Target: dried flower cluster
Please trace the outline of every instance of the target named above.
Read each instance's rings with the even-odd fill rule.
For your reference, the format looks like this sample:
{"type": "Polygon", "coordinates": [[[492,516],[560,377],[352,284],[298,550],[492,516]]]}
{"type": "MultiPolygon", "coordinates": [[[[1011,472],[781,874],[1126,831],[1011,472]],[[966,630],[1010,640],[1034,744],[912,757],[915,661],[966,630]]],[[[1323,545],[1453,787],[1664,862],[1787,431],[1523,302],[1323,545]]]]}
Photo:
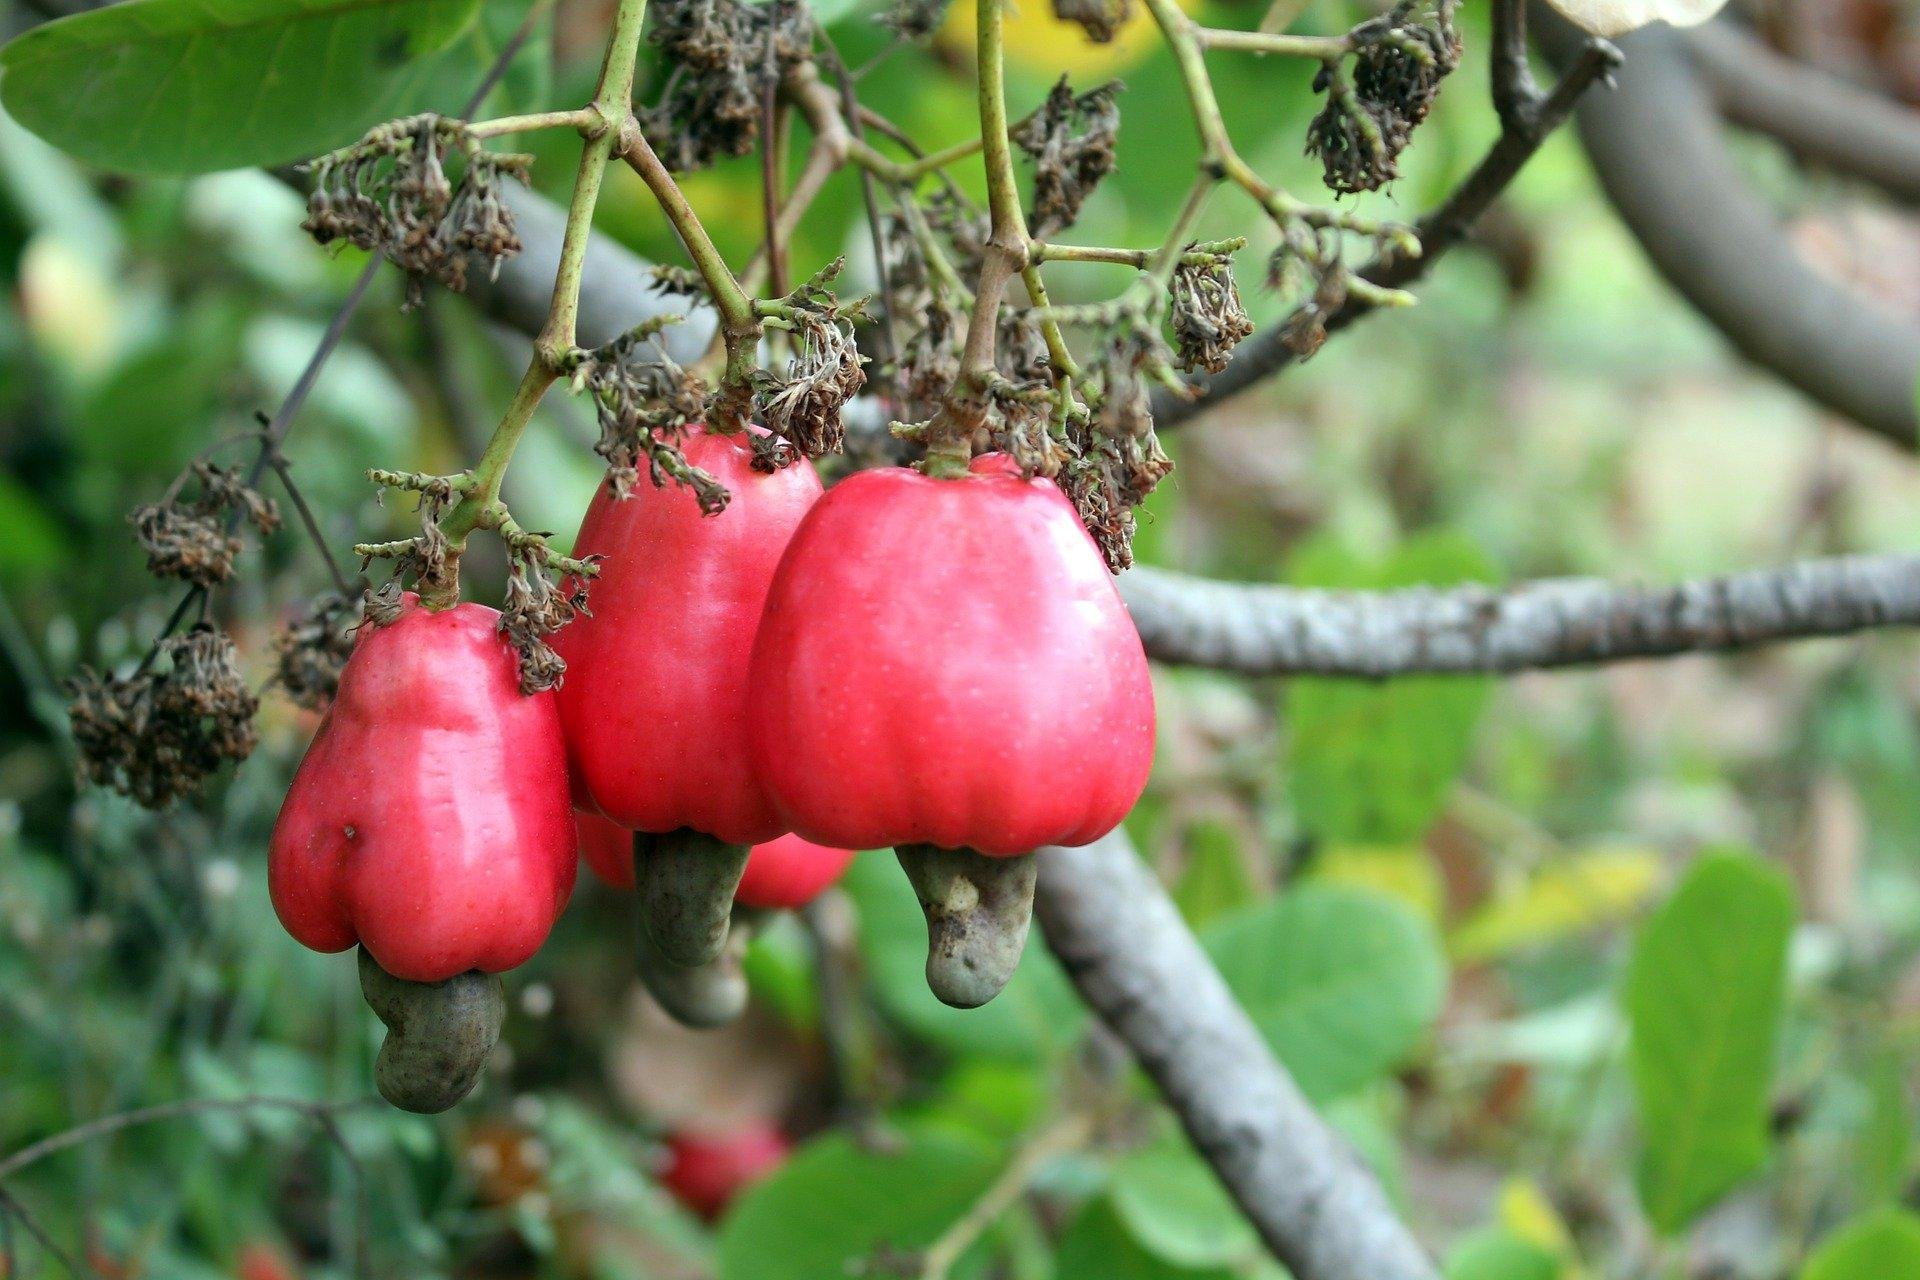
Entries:
{"type": "Polygon", "coordinates": [[[591,396],[602,435],[594,448],[609,465],[609,482],[623,498],[638,478],[643,460],[650,482],[657,487],[676,482],[692,489],[702,511],[713,515],[725,509],[731,494],[713,475],[687,462],[679,443],[688,427],[704,419],[707,405],[707,387],[673,360],[659,341],[659,333],[678,318],[667,315],[648,322],[597,349],[581,353],[572,377],[575,387],[591,396]]]}
{"type": "Polygon", "coordinates": [[[276,504],[247,485],[237,472],[199,461],[189,472],[198,481],[199,496],[190,502],[178,499],[178,483],[161,502],[137,507],[129,517],[153,575],[210,587],[228,580],[242,543],[229,529],[242,516],[264,535],[273,533],[281,522],[276,504]]]}
{"type": "Polygon", "coordinates": [[[543,534],[528,534],[511,527],[502,531],[509,551],[509,575],[498,629],[517,653],[521,691],[529,696],[561,685],[567,663],[548,644],[546,638],[587,611],[587,582],[597,571],[597,560],[573,560],[553,555],[543,534]],[[556,586],[553,573],[562,574],[562,581],[556,586]]]}
{"type": "Polygon", "coordinates": [[[1354,63],[1351,77],[1337,61],[1324,64],[1314,80],[1315,91],[1325,93],[1328,101],[1307,128],[1307,152],[1321,159],[1326,185],[1343,195],[1376,189],[1398,176],[1398,158],[1417,126],[1425,119],[1443,79],[1457,67],[1463,47],[1453,16],[1458,0],[1440,0],[1438,7],[1424,18],[1416,14],[1419,0],[1402,0],[1392,11],[1353,29],[1354,63]]]}
{"type": "Polygon", "coordinates": [[[949,5],[949,0],[896,0],[891,6],[877,16],[876,21],[903,41],[916,41],[932,35],[943,24],[949,5]]]}
{"type": "Polygon", "coordinates": [[[1033,207],[1029,221],[1033,234],[1043,239],[1075,223],[1083,204],[1101,180],[1113,170],[1120,115],[1116,99],[1123,86],[1114,80],[1076,97],[1063,74],[1040,109],[1010,133],[1010,138],[1034,161],[1033,207]]]}
{"type": "Polygon", "coordinates": [[[1133,14],[1132,0],[1053,0],[1053,12],[1058,19],[1079,24],[1092,42],[1103,44],[1112,42],[1133,14]]]}
{"type": "Polygon", "coordinates": [[[828,286],[841,274],[845,259],[836,259],[771,308],[776,313],[770,324],[788,330],[795,351],[780,374],[757,369],[753,379],[760,415],[767,428],[810,459],[839,450],[844,438],[841,416],[844,405],[865,385],[866,377],[854,333],[854,320],[861,315],[863,300],[843,306],[828,286]]]}
{"type": "Polygon", "coordinates": [[[427,113],[377,126],[357,144],[315,160],[309,167],[316,178],[304,227],[323,246],[340,240],[387,258],[408,274],[407,307],[420,304],[424,280],[433,279],[457,291],[465,288],[469,258],[479,258],[492,271],[521,248],[512,216],[501,199],[504,177],[526,178],[531,156],[491,154],[458,122],[427,113]]]}
{"type": "Polygon", "coordinates": [[[125,677],[101,676],[85,668],[69,685],[71,726],[83,776],[92,783],[111,787],[149,808],[161,808],[193,792],[225,762],[245,760],[258,742],[253,721],[259,702],[242,677],[233,643],[225,634],[203,624],[159,643],[154,664],[125,677]]]}
{"type": "MultiPolygon", "coordinates": [[[[411,579],[427,588],[445,582],[454,565],[450,544],[439,521],[459,495],[459,478],[374,470],[368,474],[383,489],[396,489],[417,493],[422,532],[414,537],[389,543],[356,545],[355,552],[361,556],[363,571],[376,557],[393,561],[395,582],[411,579]]],[[[394,620],[386,610],[375,610],[376,600],[368,599],[366,618],[378,627],[394,620]]]]}
{"type": "Polygon", "coordinates": [[[362,618],[361,601],[330,592],[312,601],[297,619],[275,638],[276,665],[273,680],[294,703],[310,711],[321,712],[331,703],[362,618]]]}
{"type": "Polygon", "coordinates": [[[658,102],[635,113],[648,142],[670,170],[685,171],[704,168],[718,158],[745,155],[755,144],[769,76],[775,81],[811,57],[814,33],[813,19],[801,0],[767,0],[763,5],[737,0],[658,0],[651,6],[652,38],[672,72],[658,102]]]}
{"type": "Polygon", "coordinates": [[[1244,309],[1228,256],[1221,254],[1198,259],[1185,258],[1177,265],[1170,281],[1171,313],[1179,369],[1191,373],[1218,373],[1227,367],[1233,349],[1254,331],[1254,325],[1244,309]]]}

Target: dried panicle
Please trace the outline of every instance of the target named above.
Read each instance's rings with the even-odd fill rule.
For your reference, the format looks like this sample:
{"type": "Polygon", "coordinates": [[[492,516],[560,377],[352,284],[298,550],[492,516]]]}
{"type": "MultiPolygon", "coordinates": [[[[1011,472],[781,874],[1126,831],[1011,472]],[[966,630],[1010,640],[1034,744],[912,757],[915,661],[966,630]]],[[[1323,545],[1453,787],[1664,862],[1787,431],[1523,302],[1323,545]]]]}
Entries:
{"type": "Polygon", "coordinates": [[[1338,241],[1331,231],[1290,224],[1269,261],[1268,276],[1270,286],[1291,294],[1306,294],[1282,326],[1282,339],[1298,358],[1305,359],[1316,353],[1327,337],[1327,320],[1346,303],[1350,278],[1341,256],[1338,241]]]}
{"type": "Polygon", "coordinates": [[[708,302],[709,294],[703,277],[694,269],[677,265],[663,264],[654,266],[651,270],[654,291],[661,296],[675,298],[695,303],[708,302]]]}
{"type": "Polygon", "coordinates": [[[573,375],[574,386],[591,396],[602,435],[594,448],[609,465],[609,482],[620,497],[630,492],[643,464],[654,487],[677,482],[693,490],[701,510],[712,515],[724,509],[731,495],[710,473],[687,462],[679,444],[689,426],[701,421],[708,405],[705,382],[680,367],[658,340],[659,331],[674,317],[640,326],[600,348],[584,353],[573,375]]]}
{"type": "Polygon", "coordinates": [[[1392,11],[1353,29],[1354,61],[1351,79],[1338,62],[1325,63],[1314,80],[1314,89],[1327,95],[1325,106],[1309,125],[1306,150],[1321,160],[1327,186],[1343,195],[1376,189],[1398,176],[1398,157],[1429,112],[1442,80],[1456,68],[1463,50],[1453,14],[1458,0],[1444,0],[1424,18],[1416,12],[1417,0],[1402,0],[1392,11]]]}
{"type": "Polygon", "coordinates": [[[737,0],[654,0],[652,38],[672,72],[657,104],[635,112],[648,142],[672,171],[700,169],[720,158],[747,154],[757,139],[764,92],[770,71],[776,81],[811,57],[815,26],[805,5],[798,0],[770,0],[760,5],[737,0]],[[770,35],[774,46],[773,66],[768,67],[767,46],[770,35]]]}
{"type": "Polygon", "coordinates": [[[1187,372],[1218,373],[1227,366],[1234,348],[1255,330],[1253,324],[1243,308],[1229,257],[1223,254],[1183,261],[1176,267],[1170,283],[1171,313],[1179,368],[1187,372]]]}
{"type": "Polygon", "coordinates": [[[1131,544],[1136,525],[1134,510],[1173,468],[1152,427],[1150,386],[1171,378],[1168,350],[1155,332],[1135,325],[1115,337],[1100,353],[1093,372],[1101,387],[1097,410],[1089,421],[1070,425],[1068,437],[1074,456],[1061,471],[1059,481],[1103,553],[1111,571],[1118,572],[1132,564],[1131,544]]]}
{"type": "Polygon", "coordinates": [[[996,367],[1003,376],[1015,383],[1025,384],[1049,381],[1052,374],[1051,353],[1037,314],[1034,310],[1003,307],[998,318],[996,337],[996,367]]]}
{"type": "MultiPolygon", "coordinates": [[[[361,555],[363,571],[376,557],[393,560],[395,580],[387,585],[395,593],[393,604],[397,608],[398,583],[410,579],[424,590],[449,584],[453,566],[450,544],[439,522],[458,495],[457,477],[375,471],[370,473],[375,482],[389,488],[398,488],[417,493],[421,534],[395,542],[356,546],[356,552],[361,555]]],[[[390,621],[369,597],[366,616],[377,626],[390,621]]]]}
{"type": "Polygon", "coordinates": [[[915,41],[931,36],[940,27],[946,16],[950,0],[896,0],[893,4],[877,16],[876,22],[902,40],[915,41]]]}
{"type": "Polygon", "coordinates": [[[320,158],[308,166],[316,179],[305,227],[323,246],[340,240],[387,258],[408,273],[407,308],[420,304],[424,280],[435,280],[457,291],[465,288],[469,258],[479,258],[492,273],[521,247],[511,212],[503,205],[504,178],[526,179],[531,156],[489,153],[461,122],[425,114],[379,125],[357,144],[320,158]]]}
{"type": "Polygon", "coordinates": [[[204,625],[158,643],[155,664],[125,677],[104,677],[85,669],[70,684],[70,721],[84,779],[122,792],[147,808],[160,808],[194,791],[225,762],[244,760],[258,743],[253,721],[259,703],[241,676],[236,650],[225,634],[204,625]]]}
{"type": "Polygon", "coordinates": [[[1093,42],[1103,44],[1112,42],[1133,14],[1132,0],[1053,0],[1054,15],[1061,20],[1079,24],[1093,42]]]}
{"type": "Polygon", "coordinates": [[[1115,80],[1075,97],[1064,74],[1040,109],[1010,133],[1010,138],[1034,160],[1034,207],[1029,221],[1034,235],[1044,239],[1073,224],[1085,200],[1104,177],[1113,170],[1120,117],[1116,97],[1123,86],[1115,80]]]}
{"type": "Polygon", "coordinates": [[[964,278],[977,277],[991,227],[990,216],[952,189],[943,188],[925,203],[924,212],[929,228],[950,245],[954,264],[964,278]]]}
{"type": "MultiPolygon", "coordinates": [[[[318,597],[275,639],[276,667],[273,679],[294,703],[310,711],[323,711],[330,704],[337,689],[340,674],[350,654],[362,616],[361,602],[334,592],[318,597]]],[[[399,584],[393,583],[394,593],[397,602],[399,584]]]]}
{"type": "Polygon", "coordinates": [[[566,669],[565,660],[546,642],[548,637],[587,611],[588,580],[597,573],[597,557],[580,561],[555,556],[548,548],[545,534],[530,534],[511,528],[503,531],[509,550],[509,575],[498,629],[518,655],[521,693],[531,695],[560,686],[566,669]],[[563,579],[557,586],[552,576],[557,571],[563,579]]]}
{"type": "Polygon", "coordinates": [[[226,581],[243,543],[229,531],[231,523],[244,516],[263,534],[270,534],[280,526],[277,504],[246,485],[237,473],[205,462],[195,463],[189,473],[198,480],[199,496],[190,502],[178,499],[179,481],[161,502],[137,507],[129,516],[153,575],[210,587],[226,581]]]}
{"type": "Polygon", "coordinates": [[[795,352],[779,374],[756,370],[754,383],[759,412],[766,426],[804,456],[814,458],[839,450],[844,440],[841,408],[865,385],[864,358],[858,351],[853,324],[864,303],[843,306],[829,288],[845,265],[843,259],[836,259],[782,301],[780,316],[790,331],[795,352]]]}
{"type": "Polygon", "coordinates": [[[928,298],[912,316],[912,327],[900,352],[900,391],[906,402],[917,412],[926,413],[944,396],[958,375],[967,316],[943,298],[928,298]]]}

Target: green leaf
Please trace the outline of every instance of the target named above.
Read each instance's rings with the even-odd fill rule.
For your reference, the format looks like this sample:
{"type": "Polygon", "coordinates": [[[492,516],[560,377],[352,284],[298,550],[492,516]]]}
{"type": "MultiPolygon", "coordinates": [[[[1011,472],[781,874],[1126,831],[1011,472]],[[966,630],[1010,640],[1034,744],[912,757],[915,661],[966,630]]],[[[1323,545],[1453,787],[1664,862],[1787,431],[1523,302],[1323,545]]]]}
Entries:
{"type": "Polygon", "coordinates": [[[928,938],[924,919],[908,881],[891,852],[881,851],[856,858],[841,883],[856,905],[860,922],[860,945],[878,1001],[885,1012],[920,1037],[959,1053],[1003,1060],[1032,1061],[1075,1042],[1085,1014],[1060,969],[1033,935],[1011,982],[993,1001],[977,1009],[961,1010],[942,1004],[928,989],[924,971],[928,938]]]}
{"type": "Polygon", "coordinates": [[[1888,1209],[1858,1217],[1829,1236],[1800,1272],[1800,1280],[1920,1280],[1920,1216],[1906,1210],[1888,1209]]]}
{"type": "Polygon", "coordinates": [[[1624,995],[1643,1147],[1639,1181],[1640,1197],[1653,1224],[1665,1234],[1674,1234],[1765,1160],[1769,1149],[1768,1095],[1784,987],[1786,954],[1794,913],[1791,891],[1782,873],[1753,857],[1723,853],[1697,860],[1673,897],[1644,924],[1630,960],[1624,995]]]}
{"type": "Polygon", "coordinates": [[[1321,1102],[1370,1083],[1404,1062],[1438,1016],[1446,984],[1446,965],[1434,930],[1402,903],[1377,892],[1344,886],[1305,884],[1280,897],[1225,917],[1204,933],[1206,946],[1231,988],[1308,1096],[1321,1102]]]}
{"type": "MultiPolygon", "coordinates": [[[[1073,1221],[1060,1240],[1055,1259],[1055,1280],[1230,1280],[1245,1273],[1235,1269],[1211,1267],[1195,1270],[1151,1253],[1131,1235],[1114,1207],[1104,1200],[1095,1200],[1073,1221]]],[[[1259,1270],[1255,1275],[1273,1275],[1273,1268],[1259,1270]]]]}
{"type": "MultiPolygon", "coordinates": [[[[1418,840],[1435,818],[1468,759],[1473,734],[1492,684],[1483,677],[1415,677],[1378,684],[1346,680],[1300,678],[1286,684],[1283,717],[1289,728],[1288,766],[1292,799],[1303,828],[1326,842],[1394,844],[1418,840]]],[[[1465,537],[1442,533],[1407,541],[1382,563],[1367,563],[1324,540],[1298,555],[1289,578],[1301,586],[1374,589],[1492,580],[1492,570],[1480,552],[1465,537]]]]}
{"type": "Polygon", "coordinates": [[[1448,1258],[1444,1272],[1445,1280],[1560,1280],[1562,1269],[1561,1260],[1540,1245],[1522,1239],[1501,1228],[1491,1227],[1469,1236],[1457,1244],[1448,1258]]]}
{"type": "Polygon", "coordinates": [[[1905,1186],[1912,1152],[1913,1120],[1901,1055],[1889,1047],[1874,1057],[1865,1080],[1869,1104],[1859,1132],[1856,1173],[1862,1199],[1871,1205],[1897,1201],[1905,1186]]]}
{"type": "Polygon", "coordinates": [[[1173,889],[1173,897],[1190,926],[1201,927],[1224,913],[1242,906],[1256,897],[1243,844],[1244,830],[1218,818],[1200,817],[1187,826],[1184,838],[1186,862],[1173,889]]]}
{"type": "Polygon", "coordinates": [[[1132,1239],[1152,1256],[1181,1267],[1235,1266],[1259,1255],[1261,1246],[1255,1231],[1214,1174],[1184,1139],[1170,1138],[1122,1157],[1113,1169],[1109,1191],[1113,1211],[1132,1239]]]}
{"type": "Polygon", "coordinates": [[[828,1135],[802,1148],[777,1172],[745,1193],[723,1224],[718,1244],[719,1280],[806,1280],[853,1275],[881,1248],[907,1252],[924,1248],[976,1200],[996,1175],[997,1163],[989,1145],[948,1131],[920,1128],[900,1132],[898,1149],[867,1151],[845,1134],[828,1135]]]}
{"type": "Polygon", "coordinates": [[[419,91],[434,80],[434,54],[450,45],[474,19],[480,0],[129,0],[39,26],[0,50],[0,102],[18,121],[55,146],[101,167],[148,173],[188,173],[285,162],[349,143],[376,122],[432,106],[453,107],[458,103],[422,102],[419,91]]]}

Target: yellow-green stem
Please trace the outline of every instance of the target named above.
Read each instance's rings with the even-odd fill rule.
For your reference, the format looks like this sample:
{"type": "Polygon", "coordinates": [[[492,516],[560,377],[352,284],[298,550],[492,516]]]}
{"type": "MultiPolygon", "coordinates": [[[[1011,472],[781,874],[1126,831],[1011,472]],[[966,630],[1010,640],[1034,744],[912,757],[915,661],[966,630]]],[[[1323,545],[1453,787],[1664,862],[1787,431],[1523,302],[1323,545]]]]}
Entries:
{"type": "Polygon", "coordinates": [[[630,118],[633,85],[647,0],[619,0],[593,101],[582,115],[587,136],[569,207],[552,303],[527,371],[473,471],[471,485],[440,523],[448,542],[449,568],[441,581],[427,585],[432,598],[422,602],[433,608],[446,608],[458,600],[457,563],[468,535],[483,523],[497,503],[507,467],[533,413],[574,349],[582,274],[598,195],[623,122],[630,118]]]}

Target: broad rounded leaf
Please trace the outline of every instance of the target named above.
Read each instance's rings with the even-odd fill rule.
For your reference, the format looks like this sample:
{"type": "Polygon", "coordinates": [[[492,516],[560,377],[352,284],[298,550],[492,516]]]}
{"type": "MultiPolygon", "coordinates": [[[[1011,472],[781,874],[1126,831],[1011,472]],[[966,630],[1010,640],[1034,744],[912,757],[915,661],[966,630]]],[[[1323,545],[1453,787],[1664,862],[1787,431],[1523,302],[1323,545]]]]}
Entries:
{"type": "Polygon", "coordinates": [[[911,1252],[925,1247],[968,1208],[994,1178],[998,1166],[989,1145],[946,1131],[924,1128],[901,1133],[898,1149],[867,1150],[847,1135],[830,1135],[805,1146],[776,1173],[747,1192],[723,1224],[718,1245],[720,1280],[806,1280],[855,1275],[881,1251],[911,1252]]]}
{"type": "Polygon", "coordinates": [[[1920,1216],[1906,1210],[1882,1210],[1853,1219],[1825,1240],[1801,1273],[1801,1280],[1920,1280],[1920,1216]]]}
{"type": "Polygon", "coordinates": [[[1701,24],[1719,12],[1727,0],[1548,0],[1552,7],[1573,23],[1592,34],[1607,37],[1618,36],[1658,21],[1664,21],[1676,26],[1691,26],[1701,24]]]}
{"type": "MultiPolygon", "coordinates": [[[[1054,1262],[1056,1280],[1234,1280],[1247,1274],[1243,1269],[1212,1268],[1196,1270],[1154,1255],[1134,1239],[1112,1205],[1103,1200],[1095,1200],[1076,1218],[1061,1237],[1054,1262]]],[[[1269,1265],[1254,1273],[1259,1276],[1275,1275],[1277,1271],[1269,1265]]]]}
{"type": "Polygon", "coordinates": [[[1647,920],[1630,960],[1625,995],[1643,1148],[1639,1181],[1641,1200],[1654,1226],[1673,1235],[1764,1161],[1769,1149],[1769,1092],[1785,981],[1787,948],[1794,917],[1791,892],[1782,873],[1752,856],[1714,853],[1696,862],[1670,901],[1647,920]]]}
{"type": "Polygon", "coordinates": [[[1561,1280],[1564,1274],[1560,1259],[1539,1245],[1520,1238],[1501,1228],[1493,1227],[1471,1235],[1460,1241],[1449,1255],[1444,1273],[1446,1280],[1561,1280]]]}
{"type": "Polygon", "coordinates": [[[1155,1257],[1182,1267],[1238,1266],[1259,1255],[1261,1246],[1253,1228],[1212,1172],[1185,1141],[1173,1138],[1133,1152],[1119,1160],[1113,1169],[1109,1195],[1115,1215],[1135,1242],[1155,1257]]]}
{"type": "Polygon", "coordinates": [[[23,125],[68,153],[103,167],[137,172],[186,173],[286,162],[349,143],[376,122],[440,103],[419,100],[446,90],[446,78],[432,56],[455,40],[475,17],[480,0],[131,0],[40,26],[0,50],[0,102],[23,125]]]}
{"type": "Polygon", "coordinates": [[[1404,1062],[1439,1014],[1445,987],[1445,964],[1434,930],[1399,901],[1370,890],[1308,883],[1280,897],[1224,918],[1205,932],[1206,946],[1232,990],[1309,1097],[1322,1102],[1373,1081],[1404,1062]]]}

